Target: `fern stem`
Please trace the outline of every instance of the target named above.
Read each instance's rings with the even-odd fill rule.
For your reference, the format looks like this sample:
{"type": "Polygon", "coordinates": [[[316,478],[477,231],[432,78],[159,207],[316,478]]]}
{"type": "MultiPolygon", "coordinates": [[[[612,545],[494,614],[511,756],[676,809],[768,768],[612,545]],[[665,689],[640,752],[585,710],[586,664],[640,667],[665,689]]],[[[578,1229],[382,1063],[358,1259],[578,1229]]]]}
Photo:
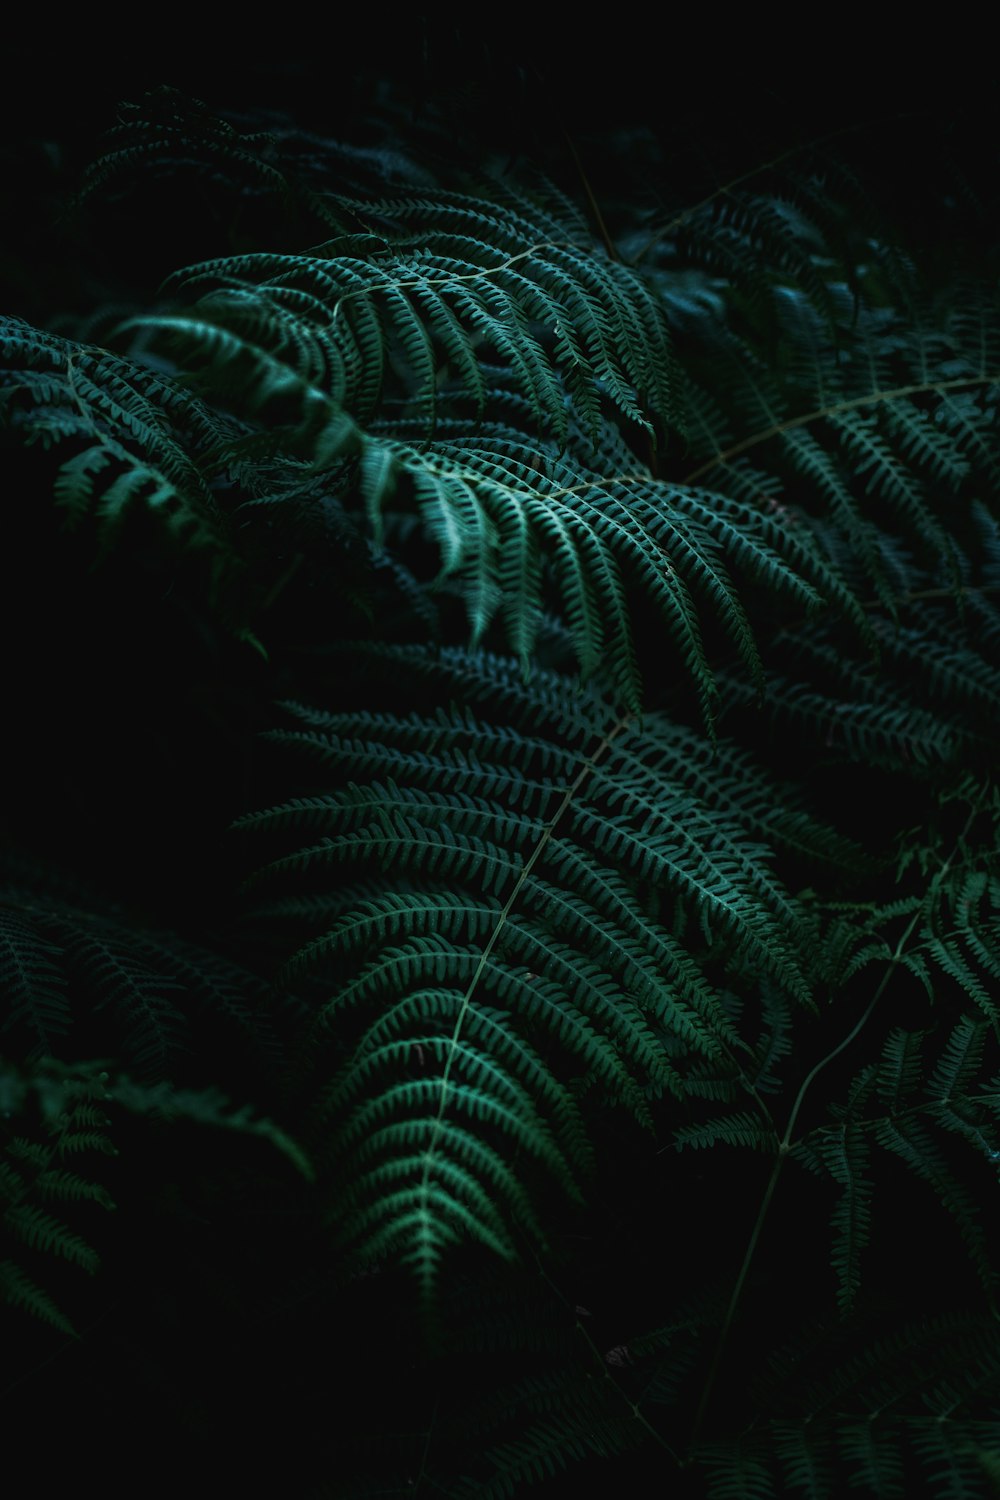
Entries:
{"type": "Polygon", "coordinates": [[[726,1347],[729,1333],[763,1226],[787,1152],[787,1146],[782,1142],[766,1187],[739,1271],[736,1279],[693,1423],[689,1446],[689,1457],[693,1458],[726,1347]]]}
{"type": "Polygon", "coordinates": [[[431,1477],[427,1472],[427,1462],[441,1400],[441,1394],[440,1389],[436,1394],[420,1461],[420,1467],[413,1485],[414,1496],[418,1493],[425,1479],[432,1482],[431,1477]]]}
{"type": "Polygon", "coordinates": [[[603,244],[610,259],[620,261],[621,257],[611,237],[602,213],[571,136],[560,122],[560,129],[570,153],[577,173],[580,179],[603,244]]]}
{"type": "Polygon", "coordinates": [[[785,1133],[778,1148],[782,1157],[790,1151],[792,1144],[792,1133],[807,1091],[820,1072],[854,1041],[870,1017],[900,959],[906,942],[911,934],[917,919],[916,915],[900,939],[895,951],[890,958],[884,975],[864,1012],[849,1033],[829,1052],[814,1065],[800,1086],[792,1107],[785,1133]]]}
{"type": "Polygon", "coordinates": [[[301,567],[305,560],[305,554],[298,550],[293,556],[290,562],[272,585],[264,599],[261,607],[265,610],[271,608],[301,567]]]}
{"type": "Polygon", "coordinates": [[[536,67],[532,66],[531,71],[540,87],[542,97],[549,100],[551,117],[563,138],[571,156],[573,164],[586,196],[600,236],[610,260],[620,261],[621,257],[611,237],[572,137],[563,122],[551,107],[551,95],[550,88],[543,75],[536,67]]]}
{"type": "Polygon", "coordinates": [[[808,1089],[821,1070],[854,1041],[870,1017],[898,963],[904,946],[916,922],[916,916],[901,938],[879,985],[862,1015],[850,1032],[813,1067],[801,1084],[794,1101],[785,1132],[778,1146],[774,1163],[733,1289],[697,1410],[691,1434],[690,1451],[693,1456],[713,1391],[730,1332],[768,1211],[785,1161],[791,1149],[794,1125],[808,1089]]]}
{"type": "Polygon", "coordinates": [[[934,393],[980,385],[993,385],[1000,382],[1000,372],[987,375],[962,377],[949,380],[920,382],[835,403],[800,416],[776,423],[722,451],[687,475],[682,482],[689,485],[711,471],[752,448],[782,433],[846,411],[901,399],[915,395],[934,393]]]}
{"type": "MultiPolygon", "coordinates": [[[[954,587],[935,587],[907,593],[899,596],[896,602],[905,605],[930,599],[962,598],[971,596],[1000,593],[1000,585],[962,585],[954,587]]],[[[875,599],[863,601],[863,607],[867,609],[886,608],[882,600],[875,599]]]]}
{"type": "Polygon", "coordinates": [[[412,288],[447,286],[460,282],[481,280],[498,274],[524,260],[533,258],[539,251],[577,248],[570,240],[562,241],[543,240],[530,245],[527,249],[513,253],[494,266],[480,267],[468,272],[450,271],[447,275],[435,276],[424,275],[404,278],[387,277],[379,286],[364,286],[341,294],[333,306],[331,314],[331,324],[335,324],[344,305],[358,298],[371,298],[373,291],[384,290],[406,290],[412,288]]]}

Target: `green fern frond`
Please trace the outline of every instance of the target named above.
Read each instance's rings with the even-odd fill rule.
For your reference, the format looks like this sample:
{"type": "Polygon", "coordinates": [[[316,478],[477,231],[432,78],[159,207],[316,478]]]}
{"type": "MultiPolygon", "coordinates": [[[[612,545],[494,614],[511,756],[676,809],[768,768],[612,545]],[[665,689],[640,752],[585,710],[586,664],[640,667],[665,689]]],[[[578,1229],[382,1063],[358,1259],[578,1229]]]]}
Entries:
{"type": "Polygon", "coordinates": [[[5,1230],[21,1240],[28,1248],[41,1252],[60,1255],[93,1274],[99,1264],[96,1252],[79,1237],[71,1232],[58,1220],[37,1207],[28,1205],[18,1205],[7,1209],[3,1217],[5,1230]]]}
{"type": "Polygon", "coordinates": [[[879,1497],[898,1497],[915,1492],[968,1499],[982,1494],[980,1456],[995,1441],[998,1351],[995,1325],[964,1314],[905,1323],[890,1334],[872,1339],[863,1353],[844,1353],[841,1328],[812,1327],[802,1341],[771,1362],[775,1388],[760,1387],[765,1408],[782,1399],[796,1410],[796,1418],[776,1417],[767,1421],[764,1447],[773,1473],[781,1465],[786,1482],[798,1483],[804,1493],[832,1498],[850,1488],[879,1497]]]}
{"type": "Polygon", "coordinates": [[[772,1500],[775,1495],[774,1481],[767,1459],[767,1453],[762,1443],[749,1441],[729,1446],[704,1449],[702,1460],[707,1470],[707,1494],[711,1500],[772,1500]]]}
{"type": "Polygon", "coordinates": [[[697,1149],[708,1148],[719,1142],[729,1145],[758,1150],[772,1155],[777,1149],[778,1143],[776,1135],[763,1127],[760,1120],[748,1112],[741,1112],[697,1125],[683,1126],[675,1134],[675,1143],[680,1150],[686,1147],[697,1149]]]}
{"type": "Polygon", "coordinates": [[[905,1163],[907,1168],[930,1187],[954,1222],[987,1295],[992,1298],[996,1275],[987,1237],[973,1195],[964,1181],[954,1174],[945,1147],[947,1136],[956,1137],[995,1166],[998,1156],[996,1130],[981,1068],[987,1027],[984,1022],[965,1017],[951,1030],[934,1070],[927,1076],[921,1050],[927,1034],[895,1027],[886,1040],[878,1068],[867,1068],[857,1077],[844,1118],[835,1125],[820,1127],[798,1140],[792,1154],[815,1170],[827,1169],[843,1191],[834,1214],[833,1266],[838,1278],[838,1300],[843,1311],[850,1311],[860,1286],[860,1256],[870,1236],[870,1204],[874,1188],[871,1166],[871,1144],[876,1144],[905,1163]],[[886,1112],[869,1116],[868,1107],[875,1090],[886,1112]],[[945,1137],[929,1129],[937,1125],[945,1137]]]}
{"type": "Polygon", "coordinates": [[[441,192],[419,198],[370,202],[345,200],[338,206],[352,227],[369,220],[373,230],[352,228],[310,256],[240,256],[208,262],[174,278],[183,290],[218,283],[218,292],[202,292],[198,308],[212,317],[237,315],[247,328],[269,329],[277,349],[294,345],[299,373],[311,379],[323,365],[335,378],[330,393],[363,423],[383,394],[379,376],[389,344],[397,341],[409,366],[409,394],[421,421],[433,423],[435,376],[443,360],[476,406],[482,406],[482,384],[472,347],[480,341],[509,361],[539,423],[564,438],[567,426],[561,379],[583,400],[598,382],[628,419],[651,426],[638,401],[644,399],[662,432],[676,420],[675,372],[667,321],[640,277],[620,263],[601,264],[581,241],[579,221],[488,198],[441,192]],[[418,238],[409,227],[414,219],[422,225],[418,238]]]}
{"type": "Polygon", "coordinates": [[[13,1391],[40,1368],[83,1431],[108,1392],[126,1417],[166,1390],[175,1448],[202,1430],[212,1382],[189,1353],[206,1296],[222,1320],[207,1369],[251,1412],[288,1415],[317,1397],[294,1355],[311,1340],[338,1351],[345,1454],[334,1466],[306,1422],[295,1454],[274,1451],[285,1486],[332,1494],[511,1495],[597,1485],[714,1497],[979,1496],[1000,1469],[995,1199],[1000,1163],[1000,798],[994,785],[1000,701],[1000,339],[988,173],[973,182],[974,119],[948,118],[937,76],[898,113],[882,76],[869,125],[857,89],[827,129],[809,81],[772,110],[758,87],[734,131],[702,83],[690,126],[669,79],[669,116],[654,117],[630,45],[627,131],[614,103],[615,48],[603,38],[601,111],[544,47],[517,67],[503,25],[475,52],[469,27],[406,17],[344,76],[323,65],[349,139],[323,138],[329,100],[295,125],[303,72],[270,60],[267,111],[222,115],[169,89],[123,106],[64,223],[43,224],[78,154],[36,88],[37,141],[13,142],[13,290],[35,323],[0,319],[0,407],[28,549],[10,549],[15,720],[26,731],[7,822],[34,871],[0,892],[0,1292],[17,1340],[73,1334],[74,1280],[97,1269],[104,1210],[144,1204],[122,1244],[131,1294],[110,1294],[73,1358],[12,1367],[13,1391]],[[148,828],[107,766],[138,763],[149,729],[163,754],[148,828]],[[248,875],[235,931],[222,935],[226,884],[244,857],[248,875]],[[146,1318],[133,1392],[119,1380],[132,1316],[146,1318]],[[135,889],[136,915],[92,895],[103,878],[135,889]],[[238,1164],[241,1136],[267,1142],[262,1169],[238,1164]],[[45,869],[62,856],[81,866],[75,893],[45,869]],[[232,864],[214,836],[240,807],[232,864]],[[139,1293],[164,1275],[177,1290],[165,1305],[139,1293]],[[251,749],[273,695],[285,717],[251,749]],[[158,904],[191,928],[146,928],[158,904]],[[150,689],[133,697],[120,641],[150,689]],[[170,617],[197,649],[176,657],[170,617]],[[905,192],[904,162],[919,163],[919,194],[905,192]],[[100,561],[101,608],[83,575],[100,561]]]}
{"type": "MultiPolygon", "coordinates": [[[[246,1105],[235,1109],[218,1089],[181,1089],[169,1083],[148,1084],[120,1074],[113,1077],[101,1063],[61,1064],[48,1057],[26,1069],[0,1061],[0,1112],[5,1120],[20,1118],[31,1134],[15,1135],[9,1126],[0,1159],[0,1232],[12,1250],[44,1268],[49,1258],[60,1257],[93,1275],[100,1268],[99,1252],[52,1208],[65,1205],[66,1214],[88,1202],[112,1211],[117,1205],[104,1185],[67,1168],[65,1162],[83,1155],[119,1155],[108,1132],[110,1109],[150,1115],[165,1123],[182,1120],[267,1139],[308,1179],[314,1178],[313,1164],[290,1134],[246,1105]]],[[[76,1330],[45,1289],[14,1260],[0,1262],[0,1290],[5,1301],[69,1334],[76,1330]]]]}
{"type": "Polygon", "coordinates": [[[170,376],[103,349],[36,329],[16,317],[0,318],[0,413],[16,440],[54,452],[60,460],[53,482],[54,500],[69,527],[78,529],[90,517],[97,560],[107,559],[120,547],[126,524],[139,514],[149,518],[154,532],[186,558],[207,562],[208,594],[223,624],[244,638],[249,631],[240,590],[245,587],[245,567],[218,497],[220,469],[210,455],[235,437],[233,421],[209,408],[170,376]]]}
{"type": "Polygon", "coordinates": [[[262,1007],[268,986],[247,969],[216,952],[168,932],[147,931],[101,909],[84,910],[42,889],[35,891],[18,881],[1,887],[0,938],[7,944],[7,957],[0,971],[0,984],[7,1006],[1,1031],[8,1036],[8,1049],[29,1060],[76,1053],[80,1030],[100,1026],[107,1051],[148,1082],[173,1076],[180,1058],[190,1051],[189,1029],[196,1015],[225,1017],[238,1034],[265,1050],[274,1045],[262,1007]]]}
{"type": "Polygon", "coordinates": [[[6,1032],[24,1025],[33,1033],[32,1055],[43,1056],[54,1052],[57,1038],[65,1034],[70,1024],[66,977],[55,962],[62,952],[57,945],[47,940],[15,911],[8,908],[0,911],[0,938],[2,957],[0,965],[0,987],[5,995],[7,1008],[2,1030],[6,1032]]]}
{"type": "Polygon", "coordinates": [[[76,1331],[71,1322],[60,1310],[49,1294],[39,1286],[14,1262],[3,1260],[0,1264],[0,1298],[8,1306],[20,1309],[32,1317],[51,1326],[57,1331],[75,1337],[76,1331]]]}
{"type": "Polygon", "coordinates": [[[870,1239],[870,1205],[872,1190],[869,1175],[869,1152],[865,1135],[856,1122],[843,1125],[839,1133],[826,1136],[819,1147],[826,1166],[842,1190],[832,1221],[834,1233],[833,1265],[838,1281],[838,1304],[842,1312],[851,1311],[860,1285],[860,1257],[870,1239]]]}
{"type": "Polygon", "coordinates": [[[852,1422],[845,1422],[838,1431],[837,1440],[849,1470],[849,1482],[856,1487],[864,1487],[880,1500],[901,1500],[906,1492],[903,1476],[903,1457],[897,1436],[887,1425],[868,1418],[852,1422]]]}
{"type": "Polygon", "coordinates": [[[264,158],[271,139],[264,134],[243,135],[201,101],[188,97],[177,89],[163,85],[146,93],[139,102],[119,102],[117,123],[107,132],[101,152],[84,173],[82,199],[127,185],[140,173],[171,179],[179,167],[207,176],[216,190],[220,185],[273,193],[287,191],[288,185],[282,173],[264,158]]]}
{"type": "MultiPolygon", "coordinates": [[[[681,942],[635,898],[640,885],[675,893],[707,929],[716,925],[735,961],[769,972],[795,998],[809,994],[795,957],[799,915],[768,869],[767,835],[799,837],[800,825],[745,756],[720,745],[714,786],[697,736],[652,714],[633,731],[597,695],[573,696],[558,674],[537,672],[526,684],[512,661],[457,652],[429,653],[410,647],[374,651],[372,664],[457,698],[467,677],[479,702],[462,713],[329,712],[287,705],[304,728],[270,733],[271,744],[305,758],[332,787],[240,819],[237,826],[278,848],[292,846],[255,875],[249,890],[328,888],[328,922],[285,964],[285,982],[326,988],[304,1057],[334,1034],[345,1059],[334,1081],[322,1090],[324,1130],[335,1129],[331,1170],[354,1185],[339,1209],[345,1243],[368,1255],[400,1252],[431,1290],[444,1248],[462,1230],[508,1256],[514,1245],[489,1203],[526,1225],[533,1222],[531,1202],[497,1150],[534,1158],[574,1192],[586,1157],[576,1108],[548,1057],[553,1046],[650,1125],[646,1092],[683,1096],[686,1059],[727,1055],[741,1043],[730,1019],[701,969],[698,943],[681,942]]],[[[768,1141],[735,1118],[720,1128],[766,1149],[768,1141]]],[[[834,847],[818,827],[805,841],[822,860],[834,847]]],[[[319,925],[322,904],[311,908],[310,926],[319,925]]]]}
{"type": "MultiPolygon", "coordinates": [[[[98,1252],[61,1217],[44,1206],[53,1202],[75,1205],[90,1200],[110,1210],[116,1205],[104,1186],[65,1170],[60,1163],[67,1152],[114,1152],[106,1131],[107,1117],[95,1105],[106,1098],[105,1074],[93,1066],[70,1071],[39,1062],[28,1073],[4,1061],[0,1066],[0,1090],[4,1119],[21,1117],[34,1094],[41,1109],[43,1131],[32,1135],[16,1134],[7,1126],[0,1161],[0,1230],[6,1247],[20,1258],[0,1262],[0,1287],[4,1301],[66,1333],[75,1334],[73,1324],[44,1287],[18,1263],[26,1255],[32,1272],[37,1264],[40,1275],[51,1257],[60,1257],[92,1275],[100,1265],[98,1252]]],[[[24,1118],[25,1130],[33,1126],[24,1118]]]]}
{"type": "MultiPolygon", "coordinates": [[[[805,535],[767,524],[754,504],[660,484],[629,457],[627,471],[588,473],[587,454],[564,455],[570,413],[588,429],[595,451],[614,428],[595,406],[594,390],[605,389],[626,414],[645,422],[626,389],[652,391],[668,422],[672,378],[663,310],[639,277],[622,266],[551,244],[520,216],[489,202],[444,195],[439,199],[372,205],[378,236],[342,234],[323,256],[244,256],[212,261],[183,274],[182,291],[219,282],[186,313],[133,319],[132,329],[161,342],[197,375],[202,390],[270,423],[270,449],[308,456],[319,468],[358,455],[358,487],[379,544],[387,502],[408,496],[441,554],[441,577],[458,583],[465,595],[475,646],[498,612],[525,671],[535,650],[547,568],[559,591],[583,675],[601,671],[628,707],[637,707],[640,691],[625,590],[634,584],[652,600],[711,720],[715,690],[695,600],[719,620],[758,685],[763,683],[760,658],[746,609],[729,576],[730,564],[776,593],[787,592],[809,606],[832,601],[866,630],[860,606],[805,535]],[[483,353],[498,353],[527,405],[524,424],[499,441],[459,416],[462,402],[470,399],[480,415],[487,397],[483,353]],[[383,225],[419,212],[464,226],[437,236],[451,253],[438,264],[424,228],[419,254],[383,225]],[[390,398],[386,381],[402,379],[404,417],[390,426],[374,415],[390,398]],[[483,272],[455,269],[484,246],[471,231],[494,234],[483,272]],[[588,351],[561,356],[558,330],[575,325],[588,351]],[[532,330],[539,323],[556,328],[553,364],[532,330]],[[557,445],[529,433],[530,419],[553,432],[557,445]],[[391,373],[388,352],[398,342],[403,369],[391,373]],[[611,346],[622,355],[621,372],[607,362],[611,346]],[[515,322],[508,328],[496,324],[500,306],[515,322]],[[452,378],[437,396],[442,367],[452,378]],[[420,300],[431,297],[427,322],[420,300]]],[[[365,205],[351,204],[352,219],[365,214],[365,205]]]]}
{"type": "Polygon", "coordinates": [[[107,1098],[134,1113],[148,1114],[165,1121],[188,1120],[196,1124],[257,1136],[269,1141],[290,1160],[303,1177],[310,1181],[315,1175],[312,1163],[295,1139],[269,1118],[259,1117],[250,1105],[235,1106],[219,1089],[184,1089],[168,1083],[144,1083],[120,1074],[108,1082],[107,1098]]]}

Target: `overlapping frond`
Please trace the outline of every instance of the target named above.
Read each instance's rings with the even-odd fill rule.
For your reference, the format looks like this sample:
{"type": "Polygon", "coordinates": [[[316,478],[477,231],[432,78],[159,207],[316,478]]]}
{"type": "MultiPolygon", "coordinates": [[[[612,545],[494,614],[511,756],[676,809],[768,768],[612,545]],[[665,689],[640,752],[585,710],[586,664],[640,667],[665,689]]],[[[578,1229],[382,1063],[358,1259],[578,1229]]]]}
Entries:
{"type": "Polygon", "coordinates": [[[73,522],[96,509],[109,532],[119,523],[131,503],[141,501],[186,547],[224,550],[226,542],[224,522],[210,487],[213,474],[200,459],[203,452],[233,432],[230,425],[165,375],[102,349],[35,329],[17,318],[6,317],[0,327],[0,390],[6,419],[27,443],[58,449],[64,444],[77,451],[62,461],[55,483],[56,500],[73,522]]]}

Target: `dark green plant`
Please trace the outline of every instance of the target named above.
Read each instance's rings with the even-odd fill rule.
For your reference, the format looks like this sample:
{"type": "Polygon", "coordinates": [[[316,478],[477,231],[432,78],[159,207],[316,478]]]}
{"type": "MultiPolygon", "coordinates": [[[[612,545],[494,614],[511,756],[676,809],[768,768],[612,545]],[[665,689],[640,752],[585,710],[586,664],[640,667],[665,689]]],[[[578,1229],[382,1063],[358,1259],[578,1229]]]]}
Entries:
{"type": "MultiPolygon", "coordinates": [[[[41,1199],[112,1199],[60,1163],[100,1080],[110,1105],[160,1121],[120,1177],[164,1205],[215,1191],[240,1246],[247,1186],[234,1157],[171,1155],[176,1118],[268,1135],[304,1172],[301,1188],[274,1174],[252,1193],[268,1232],[230,1285],[183,1247],[191,1305],[208,1289],[307,1363],[347,1325],[360,1371],[338,1408],[346,1440],[303,1444],[295,1493],[513,1495],[587,1464],[626,1493],[664,1485],[717,1500],[740,1497],[991,1493],[1000,1461],[1000,1335],[993,1205],[1000,1154],[1000,795],[997,791],[1000,333],[992,259],[969,174],[936,162],[894,209],[864,132],[776,148],[681,202],[654,132],[625,147],[556,131],[536,168],[491,158],[487,131],[475,170],[446,150],[448,119],[431,111],[404,127],[377,92],[356,140],[332,143],[281,118],[223,117],[171,90],[124,107],[73,208],[88,235],[141,183],[211,195],[203,252],[142,305],[133,296],[43,329],[11,315],[0,330],[0,390],[19,473],[77,529],[42,535],[125,600],[130,569],[168,591],[215,665],[187,657],[198,690],[166,701],[205,763],[182,773],[176,804],[233,829],[200,899],[184,907],[150,847],[135,921],[103,905],[82,861],[71,900],[46,868],[45,840],[14,819],[14,841],[42,873],[12,879],[4,912],[5,1088],[41,1115],[4,1144],[5,1229],[35,1260],[3,1260],[6,1301],[64,1330],[70,1322],[43,1284],[54,1254],[94,1269],[97,1251],[41,1199]],[[952,218],[954,245],[913,242],[913,203],[952,218]],[[228,1113],[219,1090],[267,1111],[228,1113]]],[[[131,602],[153,645],[171,630],[153,604],[131,602]]],[[[124,652],[101,669],[112,697],[132,680],[124,652]]]]}

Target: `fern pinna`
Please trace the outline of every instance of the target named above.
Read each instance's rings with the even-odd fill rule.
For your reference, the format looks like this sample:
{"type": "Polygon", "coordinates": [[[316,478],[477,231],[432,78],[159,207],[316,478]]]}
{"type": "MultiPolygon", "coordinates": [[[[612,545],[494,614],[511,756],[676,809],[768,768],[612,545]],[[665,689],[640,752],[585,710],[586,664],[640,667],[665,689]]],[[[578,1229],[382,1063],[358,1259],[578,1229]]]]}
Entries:
{"type": "Polygon", "coordinates": [[[62,304],[14,297],[0,325],[0,400],[26,540],[10,638],[41,642],[17,668],[26,736],[4,870],[0,1285],[27,1374],[52,1362],[68,1422],[94,1412],[58,1351],[72,1335],[128,1412],[144,1409],[118,1372],[134,1307],[150,1322],[136,1391],[169,1391],[174,1428],[203,1434],[213,1368],[280,1442],[283,1482],[304,1494],[510,1495],[604,1478],[635,1494],[665,1483],[697,1497],[985,1495],[1000,1471],[995,1197],[1000,1150],[1000,873],[997,868],[998,329],[987,181],[972,178],[974,123],[927,130],[908,116],[790,140],[781,117],[767,141],[646,122],[595,132],[573,93],[555,99],[527,69],[521,156],[454,92],[411,111],[361,69],[340,136],[255,101],[229,112],[165,87],[109,110],[107,137],[60,184],[79,254],[62,304]],[[170,227],[136,255],[123,228],[147,199],[170,227]],[[92,694],[95,744],[49,761],[92,694]],[[301,1357],[321,1345],[352,1364],[350,1390],[301,1357]],[[203,1362],[187,1358],[212,1308],[225,1326],[203,1362]],[[909,198],[895,169],[899,142],[925,165],[909,198]],[[79,642],[40,617],[54,598],[79,625],[79,642]],[[300,1419],[329,1405],[342,1430],[300,1419]],[[130,761],[120,785],[94,768],[130,761]],[[164,804],[147,833],[136,808],[164,804]]]}

